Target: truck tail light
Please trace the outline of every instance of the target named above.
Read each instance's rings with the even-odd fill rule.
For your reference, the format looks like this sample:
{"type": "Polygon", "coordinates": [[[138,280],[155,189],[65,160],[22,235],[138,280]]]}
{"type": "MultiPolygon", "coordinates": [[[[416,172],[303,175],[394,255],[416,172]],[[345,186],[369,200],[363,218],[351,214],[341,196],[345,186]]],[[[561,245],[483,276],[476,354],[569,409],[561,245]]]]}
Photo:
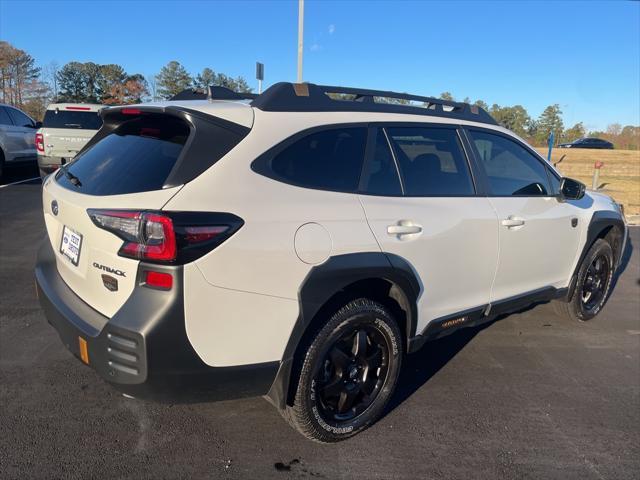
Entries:
{"type": "Polygon", "coordinates": [[[35,143],[37,151],[43,153],[45,152],[44,143],[44,139],[43,134],[39,133],[35,133],[35,143]]]}

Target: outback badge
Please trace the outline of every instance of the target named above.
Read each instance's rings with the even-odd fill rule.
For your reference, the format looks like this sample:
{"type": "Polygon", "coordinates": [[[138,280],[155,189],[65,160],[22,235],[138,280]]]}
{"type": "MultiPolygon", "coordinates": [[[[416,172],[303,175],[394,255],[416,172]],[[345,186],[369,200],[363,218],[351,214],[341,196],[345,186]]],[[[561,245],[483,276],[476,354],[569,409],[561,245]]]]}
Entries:
{"type": "Polygon", "coordinates": [[[118,283],[117,279],[109,275],[103,274],[101,275],[104,286],[110,291],[114,292],[118,290],[118,283]]]}

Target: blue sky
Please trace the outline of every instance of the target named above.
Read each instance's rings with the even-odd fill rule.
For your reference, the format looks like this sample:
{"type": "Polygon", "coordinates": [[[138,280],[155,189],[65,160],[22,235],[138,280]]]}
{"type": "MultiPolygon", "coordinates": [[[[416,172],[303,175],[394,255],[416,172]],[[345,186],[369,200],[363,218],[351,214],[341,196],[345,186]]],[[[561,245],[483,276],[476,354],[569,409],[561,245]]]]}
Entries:
{"type": "MultiPolygon", "coordinates": [[[[523,104],[535,117],[549,104],[560,103],[567,126],[582,120],[589,129],[604,129],[608,123],[640,124],[640,2],[346,2],[306,0],[304,80],[311,82],[388,89],[435,96],[449,90],[457,99],[478,98],[503,105],[523,104]]],[[[255,60],[265,63],[265,84],[296,79],[297,31],[297,1],[222,2],[206,1],[28,1],[0,0],[0,38],[31,53],[41,66],[53,61],[63,64],[71,60],[121,64],[129,73],[155,74],[168,60],[178,60],[193,74],[207,66],[233,76],[242,75],[254,85],[255,60]]]]}

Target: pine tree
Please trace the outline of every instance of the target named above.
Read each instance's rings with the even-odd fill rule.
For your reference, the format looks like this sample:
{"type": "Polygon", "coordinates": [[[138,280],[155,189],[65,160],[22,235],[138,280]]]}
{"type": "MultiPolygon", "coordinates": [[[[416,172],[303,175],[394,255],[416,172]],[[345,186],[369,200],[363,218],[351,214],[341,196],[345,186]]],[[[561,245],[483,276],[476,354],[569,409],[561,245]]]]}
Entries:
{"type": "Polygon", "coordinates": [[[156,77],[158,94],[162,98],[167,99],[190,87],[192,83],[192,78],[183,66],[178,61],[171,61],[166,65],[164,66],[156,77]]]}
{"type": "Polygon", "coordinates": [[[542,144],[546,144],[548,138],[551,132],[555,133],[553,134],[556,142],[561,138],[564,128],[563,122],[561,117],[562,112],[558,104],[554,104],[547,107],[540,116],[537,122],[536,140],[542,144]]]}

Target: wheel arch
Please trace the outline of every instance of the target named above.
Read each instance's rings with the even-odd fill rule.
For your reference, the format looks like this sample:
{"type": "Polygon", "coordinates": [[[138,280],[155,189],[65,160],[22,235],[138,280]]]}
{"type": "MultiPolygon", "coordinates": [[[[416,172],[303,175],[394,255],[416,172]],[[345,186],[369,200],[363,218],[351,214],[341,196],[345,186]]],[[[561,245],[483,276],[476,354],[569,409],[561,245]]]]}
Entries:
{"type": "Polygon", "coordinates": [[[586,255],[595,242],[599,239],[604,239],[608,241],[612,248],[614,256],[614,262],[617,268],[620,264],[624,253],[623,249],[625,244],[625,234],[626,230],[624,222],[620,214],[612,210],[603,210],[594,212],[588,227],[586,240],[572,276],[567,296],[567,300],[572,299],[577,279],[577,275],[581,265],[586,255]]]}
{"type": "Polygon", "coordinates": [[[416,335],[417,315],[417,301],[421,288],[416,272],[406,260],[398,256],[385,254],[381,252],[362,252],[331,257],[324,263],[311,269],[299,289],[298,296],[300,310],[299,315],[290,335],[277,376],[267,396],[268,400],[281,410],[290,403],[293,397],[291,377],[295,372],[295,363],[316,331],[329,316],[351,300],[363,297],[379,302],[389,309],[398,322],[406,347],[410,338],[416,335]]]}

